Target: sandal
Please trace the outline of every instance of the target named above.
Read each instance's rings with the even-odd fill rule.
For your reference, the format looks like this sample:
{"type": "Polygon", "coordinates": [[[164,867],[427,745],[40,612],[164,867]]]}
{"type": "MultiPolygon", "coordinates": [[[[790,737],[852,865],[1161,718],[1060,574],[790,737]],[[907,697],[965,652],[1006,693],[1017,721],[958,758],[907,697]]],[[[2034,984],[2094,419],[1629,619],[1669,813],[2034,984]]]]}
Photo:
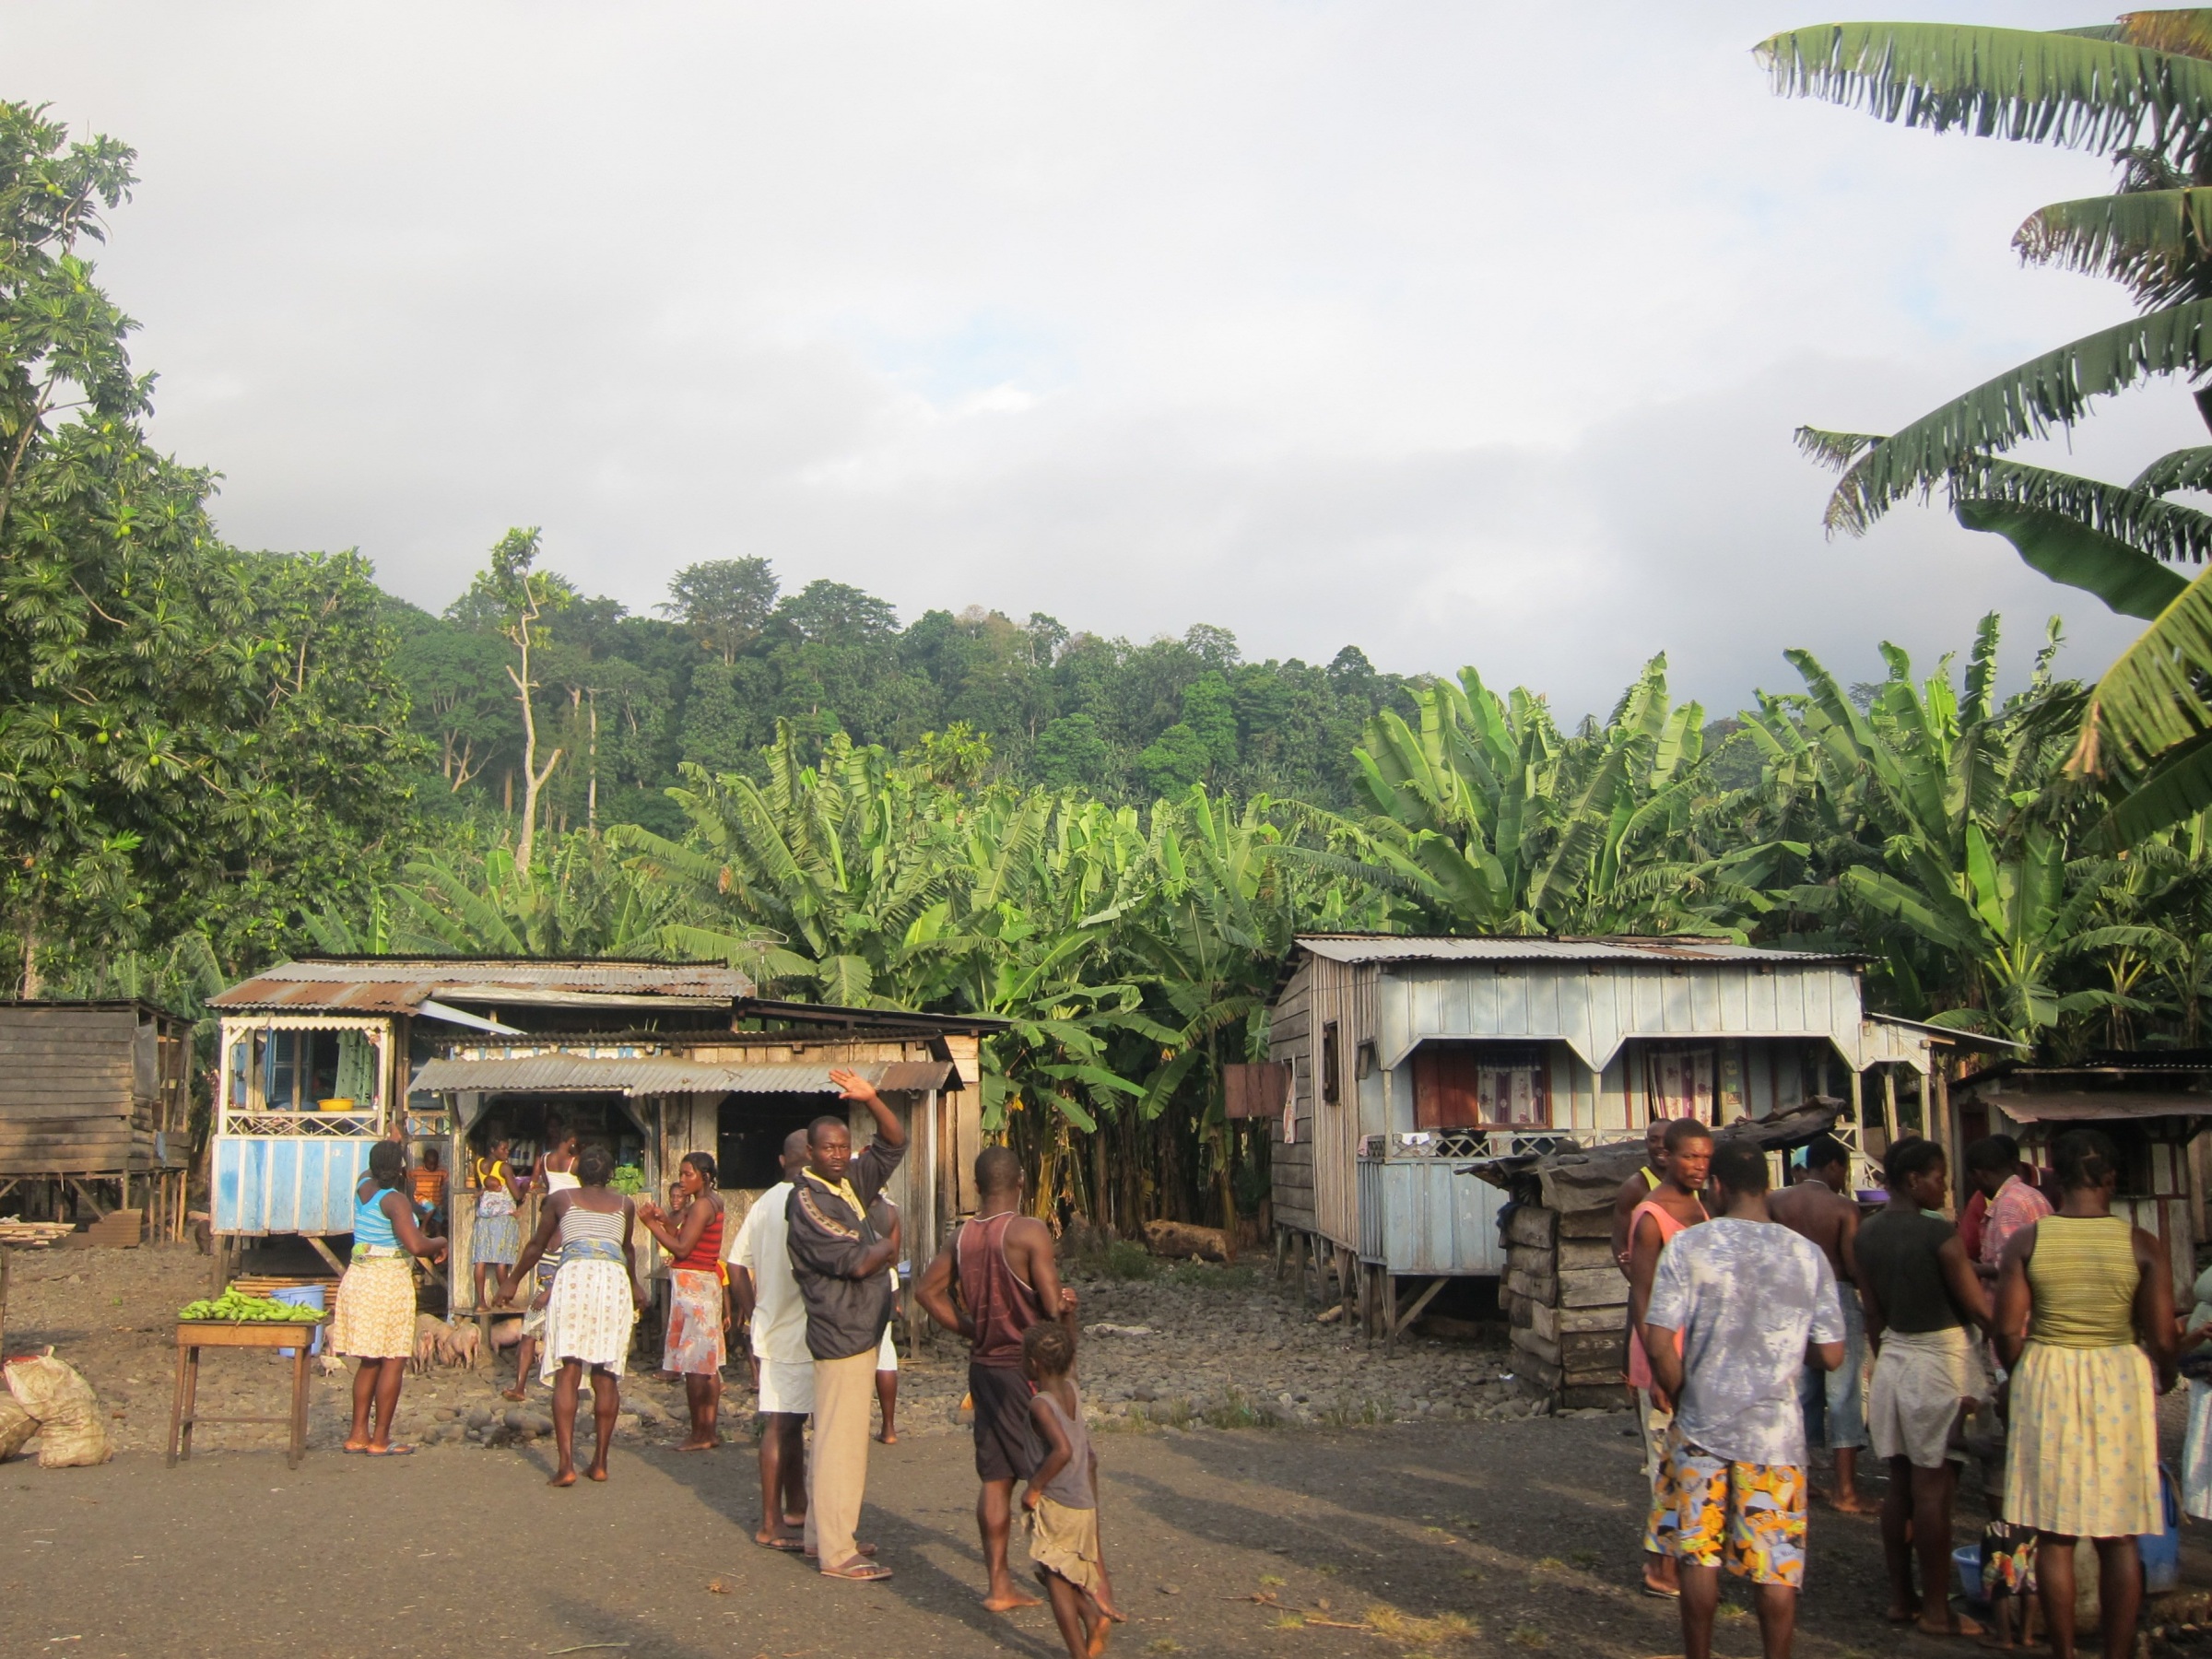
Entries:
{"type": "Polygon", "coordinates": [[[754,1542],[760,1547],[780,1552],[792,1553],[802,1553],[806,1547],[801,1539],[782,1535],[765,1539],[755,1535],[754,1542]]]}
{"type": "Polygon", "coordinates": [[[820,1568],[821,1575],[850,1582],[873,1583],[889,1579],[892,1575],[891,1569],[857,1557],[843,1568],[820,1568]]]}
{"type": "Polygon", "coordinates": [[[382,1449],[371,1447],[365,1449],[366,1454],[374,1457],[399,1456],[408,1456],[416,1453],[418,1448],[411,1444],[393,1444],[382,1449]]]}

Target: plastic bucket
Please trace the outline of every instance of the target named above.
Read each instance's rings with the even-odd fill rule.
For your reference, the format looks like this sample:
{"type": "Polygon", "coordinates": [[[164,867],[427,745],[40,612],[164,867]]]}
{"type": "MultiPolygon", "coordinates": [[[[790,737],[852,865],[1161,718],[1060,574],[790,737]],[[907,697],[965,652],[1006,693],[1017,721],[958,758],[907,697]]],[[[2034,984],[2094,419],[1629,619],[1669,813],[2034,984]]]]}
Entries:
{"type": "Polygon", "coordinates": [[[2160,1533],[2140,1535],[2137,1540],[2146,1594],[2159,1594],[2174,1590],[2179,1579],[2180,1512],[2176,1485],[2171,1474],[2161,1465],[2159,1473],[2165,1526],[2160,1533]]]}
{"type": "MultiPolygon", "coordinates": [[[[311,1307],[320,1312],[326,1308],[324,1288],[321,1284],[274,1288],[270,1293],[270,1300],[297,1306],[311,1307]]],[[[319,1355],[323,1349],[324,1330],[317,1326],[309,1349],[310,1355],[319,1355]]],[[[285,1359],[296,1356],[296,1348],[287,1347],[278,1351],[285,1359]]]]}
{"type": "Polygon", "coordinates": [[[1969,1602],[1981,1603],[1984,1598],[1982,1578],[1983,1572],[1983,1552],[1979,1543],[1957,1548],[1952,1552],[1953,1565],[1961,1594],[1969,1602]]]}

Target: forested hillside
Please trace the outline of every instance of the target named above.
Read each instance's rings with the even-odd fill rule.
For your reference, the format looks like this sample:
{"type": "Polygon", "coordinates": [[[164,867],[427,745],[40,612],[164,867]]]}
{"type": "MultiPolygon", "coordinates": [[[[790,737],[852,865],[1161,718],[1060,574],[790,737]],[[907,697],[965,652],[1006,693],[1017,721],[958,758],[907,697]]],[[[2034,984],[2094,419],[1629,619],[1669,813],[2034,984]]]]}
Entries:
{"type": "MultiPolygon", "coordinates": [[[[771,561],[756,557],[696,563],[677,574],[660,616],[639,616],[549,574],[535,677],[543,689],[547,738],[563,756],[547,783],[547,823],[556,830],[630,821],[675,833],[683,818],[665,794],[684,761],[719,771],[756,772],[782,719],[810,743],[838,733],[898,752],[927,747],[949,777],[1083,789],[1111,801],[1147,800],[1202,782],[1221,793],[1290,794],[1341,809],[1354,799],[1350,754],[1364,723],[1385,706],[1411,711],[1403,679],[1376,672],[1358,647],[1347,644],[1327,665],[1242,660],[1233,632],[1207,625],[1141,644],[1075,630],[1041,613],[1018,622],[995,611],[931,609],[902,628],[888,602],[828,579],[782,594],[771,561]]],[[[519,701],[495,621],[466,595],[438,618],[394,599],[389,612],[402,642],[393,668],[412,697],[413,726],[435,749],[420,794],[440,816],[493,807],[510,813],[519,797],[524,736],[519,701]]]]}

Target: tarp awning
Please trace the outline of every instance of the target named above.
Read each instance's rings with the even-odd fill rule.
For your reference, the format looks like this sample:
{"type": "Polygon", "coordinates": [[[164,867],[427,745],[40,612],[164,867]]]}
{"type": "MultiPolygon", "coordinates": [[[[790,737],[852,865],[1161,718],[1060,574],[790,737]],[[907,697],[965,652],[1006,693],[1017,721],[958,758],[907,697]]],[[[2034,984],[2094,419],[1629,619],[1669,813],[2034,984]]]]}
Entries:
{"type": "MultiPolygon", "coordinates": [[[[794,1064],[715,1064],[668,1056],[606,1057],[551,1053],[511,1058],[435,1059],[426,1062],[410,1081],[409,1092],[609,1092],[628,1095],[760,1093],[840,1093],[829,1078],[830,1066],[794,1064]]],[[[855,1065],[849,1068],[885,1092],[923,1091],[945,1088],[954,1070],[948,1063],[905,1061],[855,1065]]]]}

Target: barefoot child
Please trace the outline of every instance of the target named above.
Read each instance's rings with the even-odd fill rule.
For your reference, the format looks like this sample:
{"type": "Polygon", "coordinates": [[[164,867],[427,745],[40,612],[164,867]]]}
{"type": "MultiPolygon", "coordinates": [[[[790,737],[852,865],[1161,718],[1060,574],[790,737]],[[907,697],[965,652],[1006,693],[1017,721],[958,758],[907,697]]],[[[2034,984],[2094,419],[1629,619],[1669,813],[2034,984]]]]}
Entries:
{"type": "Polygon", "coordinates": [[[1110,1620],[1118,1620],[1102,1559],[1097,1512],[1096,1461],[1073,1377],[1075,1336],[1066,1324],[1053,1320],[1032,1325],[1023,1336],[1023,1371],[1036,1390],[1030,1406],[1032,1423],[1047,1453],[1032,1476],[1022,1500],[1031,1526],[1030,1555],[1039,1579],[1049,1593],[1055,1619],[1072,1659],[1096,1659],[1107,1644],[1110,1620]]]}

